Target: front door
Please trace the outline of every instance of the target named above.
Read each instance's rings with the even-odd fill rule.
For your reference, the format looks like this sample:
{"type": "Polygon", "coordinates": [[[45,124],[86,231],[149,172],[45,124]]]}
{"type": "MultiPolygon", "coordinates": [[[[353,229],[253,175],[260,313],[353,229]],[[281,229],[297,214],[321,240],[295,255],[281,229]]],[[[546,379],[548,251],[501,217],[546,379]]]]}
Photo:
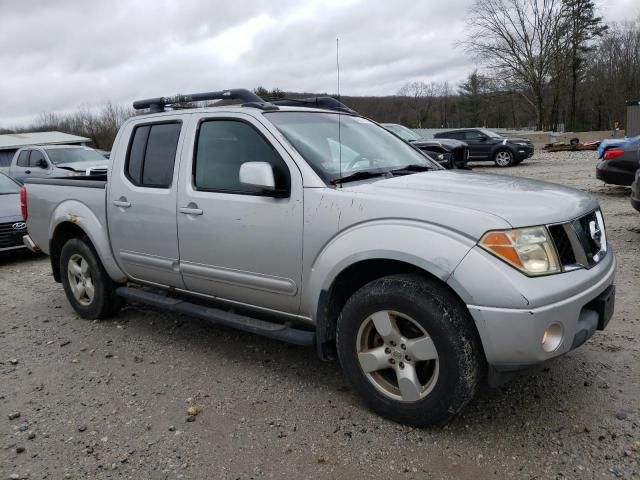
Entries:
{"type": "Polygon", "coordinates": [[[129,145],[116,145],[116,157],[112,168],[107,205],[109,232],[113,253],[122,269],[132,278],[166,286],[183,287],[178,264],[179,257],[176,218],[177,178],[178,163],[176,159],[181,149],[184,128],[178,117],[163,116],[162,121],[148,122],[142,121],[128,124],[120,136],[120,142],[130,138],[129,145]]]}
{"type": "Polygon", "coordinates": [[[491,139],[482,133],[474,130],[465,132],[465,137],[463,140],[469,145],[469,157],[479,159],[488,159],[491,148],[491,139]]]}
{"type": "Polygon", "coordinates": [[[180,267],[186,287],[193,291],[249,305],[291,313],[298,313],[302,273],[303,203],[302,178],[296,165],[263,125],[249,115],[220,113],[200,117],[193,141],[194,156],[182,166],[178,203],[178,228],[180,252],[180,267]],[[268,195],[239,181],[240,166],[246,162],[267,162],[272,166],[277,189],[287,192],[278,196],[268,195]]]}

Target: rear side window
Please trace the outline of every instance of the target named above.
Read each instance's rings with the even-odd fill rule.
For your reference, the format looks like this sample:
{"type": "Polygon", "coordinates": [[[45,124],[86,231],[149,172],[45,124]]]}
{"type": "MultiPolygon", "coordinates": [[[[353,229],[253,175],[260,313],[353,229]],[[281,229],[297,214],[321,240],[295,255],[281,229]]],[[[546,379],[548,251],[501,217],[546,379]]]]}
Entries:
{"type": "Polygon", "coordinates": [[[17,160],[17,166],[25,168],[29,166],[28,161],[29,163],[29,155],[30,151],[29,150],[25,150],[21,152],[20,153],[17,160]]]}
{"type": "Polygon", "coordinates": [[[141,186],[159,188],[166,188],[171,185],[178,142],[182,125],[178,122],[137,126],[134,130],[125,167],[126,174],[130,181],[136,185],[141,186]]]}

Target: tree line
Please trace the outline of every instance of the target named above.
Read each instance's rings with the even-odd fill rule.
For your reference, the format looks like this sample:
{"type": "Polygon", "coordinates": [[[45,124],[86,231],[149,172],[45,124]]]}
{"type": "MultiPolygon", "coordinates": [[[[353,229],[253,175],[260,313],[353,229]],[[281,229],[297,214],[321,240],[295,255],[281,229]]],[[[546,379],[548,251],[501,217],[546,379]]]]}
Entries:
{"type": "MultiPolygon", "coordinates": [[[[618,123],[623,128],[626,117],[626,101],[640,99],[640,19],[607,25],[598,14],[593,0],[475,0],[467,18],[468,36],[458,44],[480,65],[460,83],[421,80],[408,82],[392,96],[342,96],[340,100],[363,115],[380,122],[400,123],[412,128],[494,127],[499,128],[534,128],[540,130],[580,131],[613,129],[618,123]]],[[[95,147],[110,150],[120,124],[136,113],[129,107],[108,103],[99,108],[82,107],[79,111],[67,114],[43,113],[31,124],[20,128],[0,129],[0,133],[55,130],[90,138],[95,147]]],[[[263,98],[305,98],[319,93],[286,92],[277,88],[269,89],[259,86],[254,91],[263,98]]]]}

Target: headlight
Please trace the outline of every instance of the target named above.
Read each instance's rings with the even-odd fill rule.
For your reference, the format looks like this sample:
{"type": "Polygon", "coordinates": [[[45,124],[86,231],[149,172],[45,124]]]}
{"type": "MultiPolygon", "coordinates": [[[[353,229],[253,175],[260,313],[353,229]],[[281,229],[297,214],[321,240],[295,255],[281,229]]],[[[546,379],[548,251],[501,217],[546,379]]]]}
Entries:
{"type": "Polygon", "coordinates": [[[486,233],[479,242],[480,246],[492,254],[516,268],[527,275],[532,276],[551,274],[561,272],[559,262],[551,239],[545,226],[500,231],[494,231],[486,233]]]}
{"type": "Polygon", "coordinates": [[[528,143],[524,142],[516,142],[516,145],[523,146],[528,146],[528,143]]]}

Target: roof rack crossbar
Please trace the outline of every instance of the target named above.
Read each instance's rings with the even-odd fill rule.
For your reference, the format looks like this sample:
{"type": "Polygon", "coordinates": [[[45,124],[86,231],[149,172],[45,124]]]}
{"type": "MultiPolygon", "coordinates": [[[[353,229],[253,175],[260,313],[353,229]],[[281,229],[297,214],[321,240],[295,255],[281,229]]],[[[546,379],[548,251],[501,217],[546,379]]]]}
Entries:
{"type": "Polygon", "coordinates": [[[355,114],[356,112],[333,97],[324,96],[320,97],[316,97],[301,99],[278,99],[270,100],[271,104],[283,106],[304,106],[329,109],[341,111],[346,113],[355,114]]]}
{"type": "Polygon", "coordinates": [[[150,113],[163,112],[165,106],[179,103],[194,102],[212,100],[239,100],[246,103],[265,105],[264,100],[248,89],[230,89],[228,90],[189,94],[179,94],[172,97],[159,97],[135,101],[133,104],[134,109],[139,110],[148,108],[150,113]]]}

